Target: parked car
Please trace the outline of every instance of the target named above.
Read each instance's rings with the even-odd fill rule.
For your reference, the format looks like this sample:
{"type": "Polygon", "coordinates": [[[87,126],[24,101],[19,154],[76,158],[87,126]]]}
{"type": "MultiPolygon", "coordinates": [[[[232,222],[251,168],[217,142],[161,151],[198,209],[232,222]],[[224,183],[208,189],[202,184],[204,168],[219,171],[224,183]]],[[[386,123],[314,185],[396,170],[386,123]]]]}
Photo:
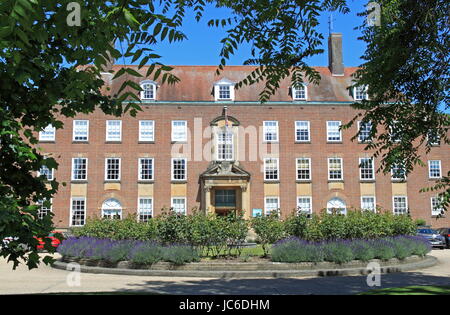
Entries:
{"type": "Polygon", "coordinates": [[[424,237],[428,240],[432,247],[438,247],[442,249],[446,248],[446,243],[445,238],[441,235],[436,230],[429,228],[421,228],[417,230],[417,235],[424,237]]]}
{"type": "Polygon", "coordinates": [[[446,247],[449,248],[450,248],[450,228],[446,227],[448,228],[442,228],[438,229],[439,234],[445,238],[446,243],[446,247]]]}
{"type": "MultiPolygon", "coordinates": [[[[52,231],[54,232],[50,233],[48,237],[51,241],[51,245],[56,248],[61,244],[61,241],[57,238],[55,236],[56,233],[60,233],[61,232],[52,231]]],[[[39,242],[39,244],[37,247],[38,250],[43,250],[44,248],[45,243],[43,239],[35,237],[39,242]]]]}

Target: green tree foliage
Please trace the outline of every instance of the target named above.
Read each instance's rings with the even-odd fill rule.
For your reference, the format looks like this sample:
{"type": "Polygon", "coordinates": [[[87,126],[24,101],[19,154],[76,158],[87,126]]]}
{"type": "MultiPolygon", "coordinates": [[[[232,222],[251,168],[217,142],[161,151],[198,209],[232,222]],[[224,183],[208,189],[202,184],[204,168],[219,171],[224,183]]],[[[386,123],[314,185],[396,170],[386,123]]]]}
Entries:
{"type": "MultiPolygon", "coordinates": [[[[449,109],[450,63],[450,26],[449,22],[450,2],[445,0],[416,1],[412,0],[378,0],[374,2],[381,6],[380,26],[361,25],[363,34],[361,38],[367,45],[363,58],[364,62],[356,74],[355,86],[368,86],[369,99],[354,104],[355,108],[362,111],[344,128],[348,128],[358,120],[372,123],[371,139],[366,148],[375,152],[374,156],[382,158],[378,168],[388,174],[394,164],[403,165],[407,175],[414,167],[426,165],[422,160],[432,147],[434,142],[439,138],[441,146],[449,144],[448,134],[450,123],[449,109]]],[[[431,189],[441,193],[442,204],[446,209],[450,204],[450,170],[444,170],[443,178],[431,189]]],[[[363,15],[370,14],[374,11],[367,11],[363,15]]]]}

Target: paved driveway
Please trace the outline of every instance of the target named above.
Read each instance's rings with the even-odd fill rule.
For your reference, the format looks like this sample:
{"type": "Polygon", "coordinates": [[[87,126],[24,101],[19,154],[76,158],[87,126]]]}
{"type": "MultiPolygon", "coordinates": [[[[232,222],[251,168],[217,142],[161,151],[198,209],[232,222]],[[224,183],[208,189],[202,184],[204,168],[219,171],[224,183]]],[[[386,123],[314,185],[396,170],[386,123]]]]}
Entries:
{"type": "MultiPolygon", "coordinates": [[[[80,286],[69,286],[67,280],[76,284],[77,280],[69,271],[57,270],[47,266],[43,266],[35,270],[30,271],[25,267],[21,266],[15,271],[10,270],[12,265],[0,260],[0,294],[42,293],[61,292],[130,291],[144,291],[171,294],[243,294],[247,295],[256,294],[352,294],[370,290],[366,283],[366,276],[360,276],[315,278],[263,279],[217,279],[150,277],[128,276],[97,274],[80,274],[80,286]]],[[[450,250],[435,250],[430,254],[438,258],[439,262],[436,266],[421,270],[401,273],[381,275],[381,288],[414,285],[450,285],[450,250]]]]}

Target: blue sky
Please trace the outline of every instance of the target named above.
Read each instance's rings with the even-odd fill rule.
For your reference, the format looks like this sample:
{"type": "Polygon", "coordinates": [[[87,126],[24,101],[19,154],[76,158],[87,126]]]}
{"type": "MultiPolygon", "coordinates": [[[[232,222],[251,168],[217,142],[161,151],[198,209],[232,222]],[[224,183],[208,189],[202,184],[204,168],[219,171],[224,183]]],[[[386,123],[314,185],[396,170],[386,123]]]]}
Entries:
{"type": "MultiPolygon", "coordinates": [[[[219,53],[221,48],[220,41],[226,34],[224,29],[208,27],[207,22],[213,18],[218,18],[229,17],[228,12],[224,9],[217,9],[212,7],[206,10],[201,22],[196,22],[191,11],[187,14],[183,31],[187,35],[188,39],[180,43],[161,43],[153,47],[161,57],[160,62],[170,65],[218,65],[220,60],[219,53]]],[[[333,13],[333,31],[343,33],[343,44],[344,62],[345,66],[359,66],[362,62],[360,58],[364,52],[365,46],[363,42],[357,39],[360,33],[353,28],[362,24],[364,18],[357,16],[357,13],[364,11],[364,5],[367,1],[359,0],[348,0],[351,12],[347,14],[333,13]]],[[[325,13],[320,20],[320,30],[325,37],[324,45],[325,54],[314,56],[308,60],[308,64],[315,66],[326,66],[328,63],[327,54],[328,20],[331,13],[325,13]]],[[[232,65],[241,65],[250,56],[249,51],[249,46],[244,46],[229,60],[227,64],[232,65]]]]}

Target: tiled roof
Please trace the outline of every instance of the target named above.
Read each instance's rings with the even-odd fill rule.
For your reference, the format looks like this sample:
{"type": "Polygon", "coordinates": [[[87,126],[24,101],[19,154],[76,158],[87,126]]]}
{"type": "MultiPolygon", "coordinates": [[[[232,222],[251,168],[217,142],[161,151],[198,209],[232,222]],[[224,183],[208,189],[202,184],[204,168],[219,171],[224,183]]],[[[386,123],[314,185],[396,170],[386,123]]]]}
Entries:
{"type": "MultiPolygon", "coordinates": [[[[167,83],[161,84],[161,77],[156,80],[158,83],[157,95],[156,100],[169,102],[214,101],[214,97],[213,88],[215,83],[223,79],[227,79],[236,83],[245,78],[256,67],[252,66],[226,66],[219,76],[216,75],[217,66],[172,66],[174,69],[170,72],[178,77],[181,81],[173,86],[167,83]]],[[[328,67],[313,67],[321,74],[321,80],[319,86],[308,82],[308,101],[325,102],[352,102],[353,99],[347,87],[351,86],[352,79],[352,75],[358,68],[352,67],[345,68],[344,76],[332,76],[328,67]]],[[[235,91],[235,102],[257,102],[259,99],[259,94],[263,89],[264,83],[260,82],[249,86],[243,86],[235,91]]],[[[109,93],[105,88],[103,92],[113,94],[118,91],[121,85],[126,78],[130,79],[138,83],[147,79],[152,79],[152,77],[146,78],[147,67],[138,70],[136,66],[127,66],[136,70],[144,76],[140,78],[124,75],[110,83],[110,87],[109,93]]],[[[290,78],[287,78],[280,83],[280,87],[270,99],[270,101],[281,102],[289,102],[293,101],[290,90],[291,84],[290,78]]],[[[117,71],[124,65],[113,65],[113,71],[117,71]]]]}

